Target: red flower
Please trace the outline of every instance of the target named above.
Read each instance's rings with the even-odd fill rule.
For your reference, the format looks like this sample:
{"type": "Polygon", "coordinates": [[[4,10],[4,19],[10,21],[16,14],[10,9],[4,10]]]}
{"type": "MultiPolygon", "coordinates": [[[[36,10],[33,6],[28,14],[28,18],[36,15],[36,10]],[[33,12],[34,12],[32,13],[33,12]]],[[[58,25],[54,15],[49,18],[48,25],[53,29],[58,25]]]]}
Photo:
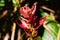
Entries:
{"type": "Polygon", "coordinates": [[[27,4],[25,6],[20,8],[20,14],[25,18],[30,18],[33,14],[34,16],[34,14],[36,10],[36,4],[38,3],[35,2],[31,9],[29,8],[27,4]]]}
{"type": "Polygon", "coordinates": [[[20,23],[17,22],[20,27],[24,29],[30,29],[33,25],[33,28],[37,29],[43,24],[46,19],[46,17],[44,17],[40,19],[39,20],[38,22],[36,18],[37,17],[33,17],[32,21],[31,22],[27,22],[30,21],[23,18],[22,17],[20,21],[22,22],[20,23]]]}
{"type": "Polygon", "coordinates": [[[23,18],[20,19],[22,19],[20,24],[19,22],[18,24],[21,28],[25,29],[25,31],[28,37],[29,37],[33,34],[30,33],[33,32],[34,36],[36,36],[38,32],[37,31],[38,28],[43,24],[46,19],[46,17],[44,17],[40,19],[38,20],[40,21],[35,21],[37,20],[35,16],[35,19],[33,16],[33,19],[31,23],[29,22],[27,22],[27,20],[23,18]],[[35,29],[31,31],[31,28],[33,28],[35,29]]]}
{"type": "Polygon", "coordinates": [[[36,5],[37,3],[34,3],[34,6],[31,9],[28,7],[28,5],[25,5],[25,6],[20,8],[20,13],[23,17],[20,17],[20,21],[21,21],[21,23],[19,23],[17,22],[17,23],[21,28],[23,28],[26,32],[27,35],[29,35],[29,37],[31,32],[33,32],[34,35],[36,34],[36,31],[44,22],[46,20],[46,17],[44,17],[40,19],[37,19],[37,16],[35,15],[35,11],[36,11],[36,5]],[[34,31],[31,31],[31,29],[34,31]],[[33,29],[32,28],[33,28],[33,29]],[[28,30],[27,30],[28,29],[28,30]]]}
{"type": "Polygon", "coordinates": [[[34,28],[37,28],[38,30],[39,26],[41,26],[45,20],[45,17],[41,19],[40,19],[37,21],[37,16],[33,14],[35,14],[35,11],[36,11],[36,5],[37,3],[35,2],[31,9],[28,7],[28,5],[26,5],[23,7],[20,8],[20,13],[23,17],[20,17],[20,21],[21,21],[21,23],[18,23],[19,26],[24,29],[30,29],[32,25],[34,28]],[[24,18],[23,17],[24,17],[24,18]]]}
{"type": "Polygon", "coordinates": [[[37,29],[46,21],[46,17],[42,17],[44,18],[40,18],[37,24],[36,30],[37,29]]]}

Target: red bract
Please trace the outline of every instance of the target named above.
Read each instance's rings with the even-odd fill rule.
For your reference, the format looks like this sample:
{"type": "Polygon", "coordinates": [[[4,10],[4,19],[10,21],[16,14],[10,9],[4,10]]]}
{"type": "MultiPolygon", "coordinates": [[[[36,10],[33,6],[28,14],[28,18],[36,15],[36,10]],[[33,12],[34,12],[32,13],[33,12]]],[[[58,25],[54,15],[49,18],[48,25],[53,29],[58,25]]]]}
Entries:
{"type": "Polygon", "coordinates": [[[42,25],[46,19],[46,17],[44,17],[39,20],[39,24],[42,25]]]}
{"type": "Polygon", "coordinates": [[[30,21],[23,18],[20,18],[23,20],[19,20],[22,22],[20,23],[17,22],[20,27],[24,29],[30,29],[32,27],[36,29],[37,29],[43,24],[46,19],[46,17],[44,17],[40,19],[39,20],[38,22],[35,15],[34,17],[33,15],[33,18],[31,22],[27,22],[30,21]]]}
{"type": "Polygon", "coordinates": [[[41,18],[37,19],[37,16],[35,14],[36,8],[36,4],[38,3],[34,3],[33,7],[31,9],[27,6],[29,5],[25,5],[25,6],[20,8],[20,14],[24,17],[20,17],[20,19],[21,23],[19,23],[17,22],[18,25],[25,30],[27,35],[29,36],[33,34],[31,33],[33,32],[34,35],[37,34],[36,31],[44,22],[46,19],[46,17],[44,17],[40,19],[41,18]],[[31,31],[32,29],[33,31],[31,31]]]}
{"type": "Polygon", "coordinates": [[[33,14],[34,16],[34,14],[36,10],[36,4],[38,3],[34,3],[34,4],[31,9],[29,8],[27,4],[25,6],[20,8],[20,14],[25,18],[30,18],[33,14]]]}
{"type": "Polygon", "coordinates": [[[44,18],[40,18],[37,25],[36,29],[37,29],[46,21],[46,17],[42,17],[44,18]]]}
{"type": "Polygon", "coordinates": [[[24,29],[26,33],[27,37],[30,37],[31,35],[33,35],[34,38],[37,35],[38,32],[37,32],[37,30],[44,22],[46,20],[46,17],[44,17],[42,18],[37,21],[37,17],[36,16],[33,16],[32,21],[31,22],[28,22],[29,20],[27,20],[21,17],[21,20],[20,21],[21,21],[21,23],[19,23],[17,22],[19,26],[20,26],[22,29],[24,29]],[[33,29],[32,29],[33,28],[33,29]],[[32,30],[32,31],[31,31],[32,30]],[[33,33],[33,34],[32,34],[33,33]]]}
{"type": "Polygon", "coordinates": [[[29,8],[27,4],[24,6],[20,8],[20,14],[25,18],[19,17],[23,20],[19,20],[22,22],[17,24],[19,25],[19,26],[24,29],[30,29],[31,26],[34,26],[32,27],[37,28],[41,25],[42,25],[45,20],[45,18],[39,19],[39,20],[38,22],[36,18],[38,17],[35,15],[36,7],[37,2],[35,2],[31,9],[29,8]]]}
{"type": "Polygon", "coordinates": [[[21,23],[18,23],[19,26],[24,29],[28,29],[28,27],[27,23],[23,20],[21,20],[21,23]]]}
{"type": "Polygon", "coordinates": [[[20,18],[21,20],[20,19],[21,23],[18,23],[17,21],[17,23],[21,28],[26,29],[30,29],[32,25],[34,25],[36,18],[34,15],[33,18],[31,22],[28,22],[30,21],[22,17],[20,18]]]}

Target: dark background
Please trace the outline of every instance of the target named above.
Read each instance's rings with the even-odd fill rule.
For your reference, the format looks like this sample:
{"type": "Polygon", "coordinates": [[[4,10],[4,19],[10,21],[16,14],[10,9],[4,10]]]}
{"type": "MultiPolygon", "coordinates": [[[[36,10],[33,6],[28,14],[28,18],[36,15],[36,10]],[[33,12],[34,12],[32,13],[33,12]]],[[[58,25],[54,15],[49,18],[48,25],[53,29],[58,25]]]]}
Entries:
{"type": "MultiPolygon", "coordinates": [[[[12,11],[14,7],[12,1],[13,0],[7,1],[9,0],[5,0],[5,6],[4,7],[0,7],[1,8],[3,9],[1,10],[0,11],[0,16],[2,13],[3,12],[6,10],[8,10],[8,14],[4,17],[0,19],[0,33],[2,33],[2,38],[0,38],[0,40],[3,40],[3,36],[5,36],[7,32],[8,33],[10,34],[10,38],[11,36],[11,29],[12,27],[11,26],[13,22],[16,22],[14,21],[18,18],[18,14],[14,14],[12,11]],[[10,16],[11,12],[13,15],[14,16],[10,16]],[[5,29],[5,31],[2,30],[5,29]]],[[[40,6],[44,5],[51,9],[52,9],[56,12],[55,13],[54,15],[58,15],[57,16],[56,20],[60,23],[60,15],[59,17],[60,13],[60,1],[58,0],[26,0],[22,2],[21,5],[22,6],[23,6],[27,3],[28,3],[30,8],[31,8],[34,2],[35,2],[39,3],[37,5],[37,9],[36,13],[39,13],[35,15],[39,16],[40,11],[39,10],[40,6]]],[[[38,35],[42,36],[44,31],[44,29],[42,25],[38,30],[38,35]]],[[[17,25],[16,31],[15,34],[15,40],[17,39],[17,30],[20,29],[22,30],[22,34],[24,32],[23,29],[22,29],[17,25]]],[[[19,9],[15,12],[17,13],[19,9]]],[[[25,37],[24,40],[27,38],[24,36],[25,37]]],[[[10,40],[10,39],[9,38],[9,40],[10,40]]]]}

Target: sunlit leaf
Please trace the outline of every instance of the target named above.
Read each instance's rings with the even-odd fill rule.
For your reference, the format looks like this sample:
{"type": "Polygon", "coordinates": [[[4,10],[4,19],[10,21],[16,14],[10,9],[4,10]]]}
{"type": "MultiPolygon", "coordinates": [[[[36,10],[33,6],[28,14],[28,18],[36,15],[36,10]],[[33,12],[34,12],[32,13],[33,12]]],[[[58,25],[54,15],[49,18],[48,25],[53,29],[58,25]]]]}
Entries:
{"type": "Polygon", "coordinates": [[[3,0],[0,1],[0,6],[5,6],[5,1],[3,0]]]}

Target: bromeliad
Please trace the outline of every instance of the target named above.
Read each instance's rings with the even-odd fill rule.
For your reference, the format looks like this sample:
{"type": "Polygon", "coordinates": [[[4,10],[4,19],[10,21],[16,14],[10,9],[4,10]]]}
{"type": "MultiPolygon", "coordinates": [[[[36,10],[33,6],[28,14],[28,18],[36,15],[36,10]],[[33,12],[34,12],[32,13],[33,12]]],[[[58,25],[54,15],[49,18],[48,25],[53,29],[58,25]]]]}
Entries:
{"type": "Polygon", "coordinates": [[[20,8],[20,10],[19,11],[22,16],[21,15],[19,19],[20,19],[21,23],[19,23],[17,22],[18,25],[20,26],[22,29],[24,29],[28,37],[35,37],[37,35],[37,30],[43,24],[46,18],[47,17],[39,18],[38,20],[36,15],[35,15],[35,11],[36,11],[36,5],[37,5],[37,2],[35,2],[31,9],[28,6],[27,4],[26,5],[20,8]],[[22,17],[23,16],[23,17],[22,17]]]}

